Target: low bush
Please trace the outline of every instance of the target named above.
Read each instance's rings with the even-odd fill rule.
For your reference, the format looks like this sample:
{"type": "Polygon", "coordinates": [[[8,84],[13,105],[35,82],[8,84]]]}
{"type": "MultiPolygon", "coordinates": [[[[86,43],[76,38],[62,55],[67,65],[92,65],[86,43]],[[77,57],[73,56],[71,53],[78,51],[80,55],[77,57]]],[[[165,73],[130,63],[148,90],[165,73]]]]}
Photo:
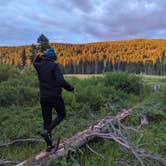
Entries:
{"type": "Polygon", "coordinates": [[[143,87],[143,83],[141,77],[133,74],[131,74],[124,72],[113,72],[111,73],[107,73],[104,78],[105,86],[114,86],[115,88],[115,89],[119,90],[124,91],[124,92],[129,94],[129,93],[137,95],[140,95],[141,91],[143,87]]]}
{"type": "Polygon", "coordinates": [[[161,99],[161,100],[165,105],[166,101],[166,88],[163,88],[160,95],[161,99]]]}
{"type": "Polygon", "coordinates": [[[8,106],[15,105],[19,104],[17,105],[31,104],[37,102],[38,98],[38,90],[32,87],[27,87],[21,86],[17,87],[11,86],[0,86],[1,91],[0,92],[0,105],[3,106],[8,106]]]}
{"type": "MultiPolygon", "coordinates": [[[[140,93],[141,87],[142,86],[140,77],[133,75],[125,73],[120,72],[118,73],[111,73],[107,74],[104,78],[102,77],[94,77],[86,79],[70,78],[67,77],[67,79],[70,83],[74,85],[75,89],[75,100],[73,103],[73,96],[68,92],[64,92],[63,94],[65,102],[68,106],[74,107],[78,108],[85,104],[89,105],[90,109],[94,111],[100,111],[101,107],[102,109],[106,103],[111,102],[121,105],[123,105],[119,103],[126,103],[123,102],[130,92],[135,95],[140,93]]],[[[20,73],[14,77],[11,77],[4,81],[0,84],[0,102],[1,106],[9,106],[13,104],[17,105],[22,104],[33,104],[38,100],[39,88],[38,79],[34,70],[31,65],[18,72],[20,73]]]]}
{"type": "Polygon", "coordinates": [[[9,77],[13,77],[18,74],[19,74],[19,70],[13,66],[7,65],[2,65],[1,63],[0,70],[0,82],[7,80],[9,77]]]}

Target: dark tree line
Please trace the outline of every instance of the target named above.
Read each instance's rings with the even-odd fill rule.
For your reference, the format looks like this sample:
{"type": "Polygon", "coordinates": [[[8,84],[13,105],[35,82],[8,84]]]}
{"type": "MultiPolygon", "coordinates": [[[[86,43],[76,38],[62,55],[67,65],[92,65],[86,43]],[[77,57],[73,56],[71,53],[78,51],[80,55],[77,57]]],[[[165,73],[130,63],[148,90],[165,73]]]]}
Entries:
{"type": "Polygon", "coordinates": [[[144,63],[138,62],[128,62],[130,63],[124,62],[120,62],[114,63],[114,64],[110,62],[106,63],[104,61],[96,62],[97,63],[88,62],[80,63],[76,65],[74,64],[69,64],[64,67],[62,64],[61,67],[64,73],[67,74],[97,74],[106,72],[117,71],[124,71],[132,73],[140,74],[140,73],[144,74],[155,75],[166,75],[166,56],[163,56],[161,61],[159,58],[155,63],[149,62],[151,61],[144,63]]]}

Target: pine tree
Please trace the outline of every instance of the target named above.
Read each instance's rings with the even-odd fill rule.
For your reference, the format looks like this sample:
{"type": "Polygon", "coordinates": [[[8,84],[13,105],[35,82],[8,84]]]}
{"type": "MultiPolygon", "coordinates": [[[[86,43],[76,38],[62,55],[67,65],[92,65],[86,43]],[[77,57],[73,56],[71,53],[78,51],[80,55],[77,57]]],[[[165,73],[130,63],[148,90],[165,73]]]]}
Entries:
{"type": "Polygon", "coordinates": [[[25,49],[23,49],[22,54],[22,65],[25,66],[26,64],[27,56],[26,58],[26,53],[25,49]]]}
{"type": "Polygon", "coordinates": [[[30,59],[31,63],[32,63],[37,53],[36,52],[36,47],[33,43],[31,46],[30,55],[30,59]]]}
{"type": "Polygon", "coordinates": [[[40,48],[42,52],[49,48],[50,48],[49,41],[47,37],[44,35],[42,34],[38,37],[37,42],[38,43],[40,44],[40,48]]]}

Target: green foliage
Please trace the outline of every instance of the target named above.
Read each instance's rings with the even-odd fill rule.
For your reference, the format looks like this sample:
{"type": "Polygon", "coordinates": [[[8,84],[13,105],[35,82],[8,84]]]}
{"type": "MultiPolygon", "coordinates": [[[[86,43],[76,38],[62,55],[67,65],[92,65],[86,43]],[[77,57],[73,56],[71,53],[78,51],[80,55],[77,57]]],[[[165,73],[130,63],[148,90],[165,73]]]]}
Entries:
{"type": "Polygon", "coordinates": [[[158,110],[151,110],[153,111],[148,111],[147,114],[148,119],[150,122],[157,123],[164,121],[165,121],[166,117],[166,113],[162,112],[164,111],[158,110]]]}
{"type": "Polygon", "coordinates": [[[25,87],[21,85],[20,87],[20,85],[16,85],[12,86],[6,82],[0,85],[1,92],[0,90],[0,105],[3,106],[9,106],[15,104],[28,104],[35,103],[37,101],[38,97],[37,95],[38,91],[37,89],[30,87],[25,87]],[[9,85],[6,85],[7,84],[9,85]]]}
{"type": "Polygon", "coordinates": [[[31,45],[30,54],[30,59],[32,64],[33,62],[34,59],[37,54],[37,50],[35,45],[33,44],[31,45]]]}
{"type": "Polygon", "coordinates": [[[49,46],[49,42],[48,38],[44,35],[42,34],[38,37],[37,42],[38,43],[40,44],[40,48],[42,52],[51,47],[49,46]]]}
{"type": "Polygon", "coordinates": [[[162,90],[161,94],[160,95],[161,99],[164,104],[166,103],[166,88],[165,86],[162,90]]]}
{"type": "Polygon", "coordinates": [[[112,72],[114,73],[110,73],[106,74],[104,81],[105,81],[105,86],[114,86],[115,88],[115,89],[119,90],[124,91],[124,92],[129,94],[129,93],[133,94],[138,95],[140,94],[143,87],[143,85],[141,77],[137,76],[133,74],[131,74],[124,72],[112,72]]]}
{"type": "Polygon", "coordinates": [[[0,82],[7,80],[9,77],[15,77],[18,73],[19,72],[18,69],[13,66],[7,65],[2,65],[1,63],[0,70],[0,82]]]}
{"type": "Polygon", "coordinates": [[[25,66],[26,64],[27,56],[26,58],[26,53],[25,49],[23,49],[22,53],[21,57],[22,55],[22,65],[25,66]]]}
{"type": "MultiPolygon", "coordinates": [[[[127,108],[132,106],[139,102],[140,102],[140,92],[145,90],[144,102],[147,102],[142,109],[140,108],[136,110],[136,114],[126,119],[125,123],[129,126],[138,126],[140,123],[140,114],[146,113],[148,116],[150,121],[150,125],[132,139],[137,146],[144,145],[146,149],[164,155],[165,151],[165,109],[164,105],[165,99],[165,91],[163,87],[161,93],[154,93],[151,89],[150,81],[146,80],[144,83],[147,87],[143,89],[143,84],[141,78],[136,76],[125,73],[111,73],[103,77],[94,77],[86,79],[79,79],[75,77],[70,78],[66,78],[75,88],[75,95],[66,91],[63,91],[63,96],[66,106],[67,115],[65,120],[53,131],[53,140],[56,141],[59,136],[63,139],[69,137],[95,123],[107,115],[114,115],[123,108],[127,108]]],[[[12,74],[9,72],[8,77],[2,80],[0,84],[0,134],[0,144],[19,138],[39,138],[38,134],[42,127],[42,116],[38,95],[38,80],[35,72],[32,66],[26,66],[22,71],[18,70],[11,67],[12,74]]],[[[113,142],[98,140],[88,146],[104,156],[104,158],[93,153],[87,148],[79,150],[71,157],[75,160],[63,158],[56,161],[52,161],[50,165],[75,165],[77,162],[81,165],[93,166],[94,165],[118,165],[117,161],[123,158],[128,165],[139,165],[135,158],[131,154],[121,151],[120,146],[113,142]]],[[[5,156],[14,160],[23,160],[40,151],[45,148],[43,143],[34,145],[26,144],[18,146],[10,146],[1,152],[1,159],[5,156]]],[[[56,115],[55,110],[53,112],[53,119],[56,115]]],[[[9,70],[6,66],[6,71],[9,70]]],[[[152,163],[151,166],[156,165],[152,163]]],[[[0,67],[0,73],[2,67],[0,67]]]]}
{"type": "Polygon", "coordinates": [[[84,87],[84,90],[79,92],[77,95],[77,101],[83,103],[88,103],[92,109],[92,110],[96,111],[100,110],[100,107],[104,104],[105,100],[105,99],[102,95],[104,88],[99,85],[98,84],[95,88],[93,85],[89,85],[91,86],[84,87]]]}
{"type": "MultiPolygon", "coordinates": [[[[106,86],[105,83],[105,81],[103,77],[95,77],[91,78],[80,80],[78,78],[74,78],[70,79],[71,83],[75,86],[76,92],[76,102],[80,104],[85,104],[89,105],[92,111],[99,111],[105,109],[112,111],[114,111],[112,109],[114,106],[114,109],[120,108],[128,106],[129,102],[130,101],[134,102],[135,98],[137,100],[134,95],[125,93],[125,92],[115,88],[115,87],[110,84],[106,86]],[[110,109],[109,105],[112,105],[110,109]]],[[[72,98],[71,97],[70,98],[68,93],[64,93],[64,96],[66,103],[70,104],[72,102],[72,98]]]]}
{"type": "Polygon", "coordinates": [[[30,67],[26,67],[28,68],[28,71],[25,67],[25,69],[21,71],[17,71],[17,73],[14,73],[13,70],[10,70],[6,72],[8,77],[9,77],[8,80],[4,81],[0,83],[0,90],[1,88],[0,95],[0,105],[3,106],[19,105],[20,103],[21,105],[28,104],[32,104],[38,101],[38,96],[39,92],[38,87],[38,83],[37,79],[35,75],[30,69],[30,67]],[[11,77],[10,75],[11,73],[11,77]],[[13,74],[13,78],[12,76],[13,74]]]}

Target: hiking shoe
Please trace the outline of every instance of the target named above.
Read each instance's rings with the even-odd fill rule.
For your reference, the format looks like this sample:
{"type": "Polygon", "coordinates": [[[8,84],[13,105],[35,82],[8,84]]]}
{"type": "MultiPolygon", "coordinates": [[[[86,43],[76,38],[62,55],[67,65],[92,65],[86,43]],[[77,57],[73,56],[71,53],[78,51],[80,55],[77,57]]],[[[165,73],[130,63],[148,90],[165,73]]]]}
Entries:
{"type": "Polygon", "coordinates": [[[49,135],[48,130],[45,129],[40,133],[43,138],[50,136],[49,135]]]}
{"type": "Polygon", "coordinates": [[[52,142],[51,135],[48,131],[49,130],[43,130],[41,133],[42,138],[43,137],[47,144],[47,146],[52,146],[52,142]]]}
{"type": "Polygon", "coordinates": [[[47,146],[47,147],[46,151],[49,152],[56,146],[52,145],[51,146],[47,146]]]}

